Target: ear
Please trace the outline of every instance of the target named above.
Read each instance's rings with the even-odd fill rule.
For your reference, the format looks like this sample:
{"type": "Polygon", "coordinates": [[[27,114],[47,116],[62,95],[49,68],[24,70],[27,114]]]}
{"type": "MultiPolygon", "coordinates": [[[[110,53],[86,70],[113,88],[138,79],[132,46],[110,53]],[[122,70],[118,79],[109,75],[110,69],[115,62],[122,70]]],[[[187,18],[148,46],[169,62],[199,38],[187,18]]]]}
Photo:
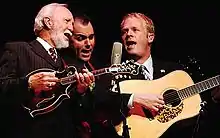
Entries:
{"type": "Polygon", "coordinates": [[[43,23],[45,27],[45,28],[50,29],[52,28],[53,24],[51,18],[47,17],[44,17],[43,19],[43,23]]]}
{"type": "Polygon", "coordinates": [[[147,35],[148,39],[148,43],[152,43],[154,41],[154,37],[155,37],[154,33],[148,33],[148,37],[147,35]]]}

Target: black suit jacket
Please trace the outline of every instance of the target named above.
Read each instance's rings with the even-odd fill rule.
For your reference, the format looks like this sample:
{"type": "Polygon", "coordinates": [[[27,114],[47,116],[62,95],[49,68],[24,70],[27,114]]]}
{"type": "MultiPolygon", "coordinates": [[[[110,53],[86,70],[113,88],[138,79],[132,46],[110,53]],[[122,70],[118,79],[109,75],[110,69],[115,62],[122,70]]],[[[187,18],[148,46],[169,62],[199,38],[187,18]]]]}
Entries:
{"type": "MultiPolygon", "coordinates": [[[[122,109],[125,115],[127,114],[129,110],[127,106],[128,104],[129,99],[131,95],[129,94],[124,94],[120,95],[120,93],[111,92],[110,90],[112,86],[111,84],[116,74],[110,74],[112,73],[109,74],[101,75],[97,81],[96,79],[96,86],[94,90],[94,100],[95,106],[94,110],[95,112],[92,124],[93,124],[93,133],[94,131],[96,137],[106,137],[107,135],[112,138],[115,137],[113,138],[120,137],[115,133],[114,126],[122,122],[123,118],[123,116],[120,111],[122,109]]],[[[153,59],[154,76],[154,80],[155,79],[159,78],[173,71],[178,69],[182,69],[180,65],[170,62],[166,62],[155,59],[154,61],[153,59]]],[[[131,76],[133,80],[134,79],[144,79],[144,76],[140,73],[141,74],[131,76]]],[[[141,72],[140,69],[139,72],[141,72]]]]}
{"type": "MultiPolygon", "coordinates": [[[[118,93],[113,93],[109,91],[109,90],[111,86],[111,80],[114,79],[115,74],[107,74],[102,76],[101,76],[97,83],[96,87],[98,95],[96,96],[98,97],[97,101],[100,102],[99,105],[103,105],[108,104],[113,108],[118,107],[120,100],[120,97],[118,97],[119,99],[118,100],[114,99],[117,97],[115,96],[109,96],[112,95],[118,95],[118,93]],[[97,96],[100,95],[102,96],[97,96]],[[101,103],[103,104],[100,104],[101,103]]],[[[175,63],[171,62],[163,61],[156,59],[154,59],[153,62],[153,66],[154,70],[153,77],[155,79],[157,79],[175,70],[183,69],[181,66],[175,63]]],[[[127,107],[128,101],[130,97],[130,94],[123,94],[123,100],[125,108],[127,107]]],[[[133,75],[132,74],[131,79],[144,79],[144,77],[141,73],[140,67],[139,69],[139,73],[140,72],[138,75],[133,75]]],[[[123,80],[125,80],[124,78],[123,80]]]]}
{"type": "Polygon", "coordinates": [[[29,43],[25,42],[16,42],[6,43],[4,48],[4,52],[0,60],[1,91],[0,95],[1,99],[1,106],[5,111],[1,118],[6,124],[0,124],[2,127],[1,131],[7,133],[7,137],[26,138],[40,138],[58,138],[62,136],[64,138],[72,138],[74,133],[74,128],[72,120],[72,113],[73,109],[68,105],[70,105],[68,101],[65,101],[54,111],[45,115],[40,116],[36,118],[32,118],[26,110],[22,106],[23,103],[31,98],[32,94],[28,89],[28,85],[26,75],[31,72],[37,69],[44,68],[49,68],[55,70],[63,70],[64,66],[58,54],[58,61],[55,63],[47,52],[40,43],[36,40],[29,43]]]}

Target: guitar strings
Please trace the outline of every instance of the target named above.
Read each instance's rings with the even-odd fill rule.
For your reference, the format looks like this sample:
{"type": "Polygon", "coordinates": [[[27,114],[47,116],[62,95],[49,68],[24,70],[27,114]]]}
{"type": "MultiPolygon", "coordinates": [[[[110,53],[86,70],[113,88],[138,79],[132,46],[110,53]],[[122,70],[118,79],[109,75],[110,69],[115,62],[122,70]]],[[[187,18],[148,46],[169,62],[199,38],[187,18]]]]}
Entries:
{"type": "MultiPolygon", "coordinates": [[[[166,101],[165,100],[166,104],[172,104],[173,103],[182,101],[183,98],[185,98],[181,96],[181,93],[185,92],[182,90],[173,92],[167,93],[166,93],[162,96],[164,97],[166,101]]],[[[187,96],[188,98],[188,95],[187,96]]]]}

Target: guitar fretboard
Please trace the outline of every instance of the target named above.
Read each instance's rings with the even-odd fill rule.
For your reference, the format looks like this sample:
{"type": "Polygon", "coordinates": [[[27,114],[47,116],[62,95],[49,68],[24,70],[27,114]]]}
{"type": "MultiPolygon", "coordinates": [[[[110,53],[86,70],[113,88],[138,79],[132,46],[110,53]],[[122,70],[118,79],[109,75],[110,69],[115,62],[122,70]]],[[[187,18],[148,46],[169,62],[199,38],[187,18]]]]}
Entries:
{"type": "Polygon", "coordinates": [[[217,75],[217,76],[210,78],[195,84],[186,88],[182,89],[178,91],[177,92],[181,100],[185,99],[196,94],[200,93],[215,87],[219,85],[220,85],[220,75],[217,75]]]}
{"type": "MultiPolygon", "coordinates": [[[[65,85],[73,83],[76,81],[76,75],[75,74],[73,75],[62,78],[61,79],[60,83],[63,85],[65,85]]],[[[96,76],[101,75],[107,73],[108,73],[109,69],[107,68],[102,68],[104,69],[95,70],[91,72],[95,75],[93,76],[96,76]]]]}
{"type": "Polygon", "coordinates": [[[95,76],[101,75],[109,72],[108,69],[109,68],[104,68],[102,69],[92,71],[92,72],[94,75],[95,76]]]}

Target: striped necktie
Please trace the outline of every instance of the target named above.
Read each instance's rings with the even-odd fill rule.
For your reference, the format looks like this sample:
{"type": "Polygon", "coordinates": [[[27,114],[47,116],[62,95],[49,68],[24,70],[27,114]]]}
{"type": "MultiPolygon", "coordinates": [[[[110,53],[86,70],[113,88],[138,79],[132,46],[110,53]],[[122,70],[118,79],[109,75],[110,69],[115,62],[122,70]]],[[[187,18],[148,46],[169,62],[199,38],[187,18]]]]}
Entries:
{"type": "Polygon", "coordinates": [[[57,58],[57,55],[55,51],[55,48],[50,48],[49,51],[49,53],[53,60],[56,62],[57,58]]]}
{"type": "Polygon", "coordinates": [[[151,80],[149,75],[150,73],[147,68],[143,65],[141,65],[141,71],[144,76],[146,80],[151,80]]]}

